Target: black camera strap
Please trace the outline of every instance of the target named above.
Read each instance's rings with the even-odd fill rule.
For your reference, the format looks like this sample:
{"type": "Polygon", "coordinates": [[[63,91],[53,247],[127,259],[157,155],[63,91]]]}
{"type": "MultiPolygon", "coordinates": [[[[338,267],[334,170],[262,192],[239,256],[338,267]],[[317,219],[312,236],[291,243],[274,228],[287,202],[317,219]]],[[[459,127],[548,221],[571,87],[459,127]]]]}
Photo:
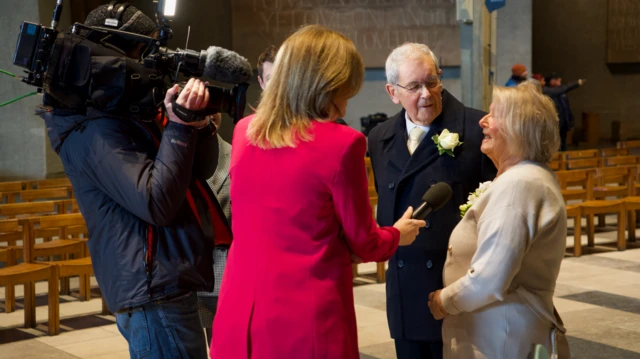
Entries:
{"type": "Polygon", "coordinates": [[[207,115],[200,111],[196,112],[188,109],[176,103],[177,97],[176,95],[172,100],[172,109],[174,113],[179,118],[183,121],[188,123],[192,122],[196,122],[204,120],[207,115]]]}

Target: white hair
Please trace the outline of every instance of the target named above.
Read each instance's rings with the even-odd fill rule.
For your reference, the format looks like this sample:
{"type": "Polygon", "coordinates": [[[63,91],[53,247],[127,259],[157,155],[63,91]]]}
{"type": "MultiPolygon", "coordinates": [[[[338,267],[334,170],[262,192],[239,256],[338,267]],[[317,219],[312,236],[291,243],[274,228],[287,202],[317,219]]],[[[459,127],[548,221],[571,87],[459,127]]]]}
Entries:
{"type": "Polygon", "coordinates": [[[407,42],[393,50],[387,58],[385,66],[387,82],[388,84],[397,85],[399,68],[402,63],[408,59],[418,59],[424,56],[427,56],[431,58],[435,66],[437,72],[439,72],[439,65],[437,57],[435,55],[427,45],[416,43],[409,43],[407,42]]]}

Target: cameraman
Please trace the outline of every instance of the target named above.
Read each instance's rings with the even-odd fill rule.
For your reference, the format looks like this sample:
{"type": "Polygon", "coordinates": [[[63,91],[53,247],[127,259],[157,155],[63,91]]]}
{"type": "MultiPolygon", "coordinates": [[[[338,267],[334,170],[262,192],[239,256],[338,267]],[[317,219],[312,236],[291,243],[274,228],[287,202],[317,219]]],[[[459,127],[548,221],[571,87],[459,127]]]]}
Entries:
{"type": "MultiPolygon", "coordinates": [[[[213,238],[230,237],[230,231],[214,196],[199,172],[218,157],[206,148],[208,155],[200,164],[195,154],[206,150],[195,148],[202,146],[217,149],[215,128],[208,119],[189,123],[183,122],[173,113],[171,99],[180,91],[177,85],[167,91],[164,103],[168,119],[164,132],[152,116],[134,116],[128,112],[108,113],[89,108],[86,113],[77,114],[56,107],[44,114],[53,148],[59,155],[73,186],[79,207],[87,223],[90,238],[88,242],[96,278],[109,308],[115,315],[118,328],[129,344],[131,357],[176,358],[205,358],[207,354],[205,337],[198,316],[196,290],[212,291],[214,282],[212,266],[213,238]]],[[[192,111],[202,110],[209,99],[209,92],[201,81],[192,78],[179,94],[176,103],[192,111]]],[[[153,34],[156,28],[152,20],[132,6],[125,7],[118,29],[145,35],[153,34]]],[[[104,27],[110,11],[105,4],[91,12],[84,24],[104,27]]],[[[126,56],[139,60],[141,47],[116,39],[109,45],[119,47],[126,56]]]]}

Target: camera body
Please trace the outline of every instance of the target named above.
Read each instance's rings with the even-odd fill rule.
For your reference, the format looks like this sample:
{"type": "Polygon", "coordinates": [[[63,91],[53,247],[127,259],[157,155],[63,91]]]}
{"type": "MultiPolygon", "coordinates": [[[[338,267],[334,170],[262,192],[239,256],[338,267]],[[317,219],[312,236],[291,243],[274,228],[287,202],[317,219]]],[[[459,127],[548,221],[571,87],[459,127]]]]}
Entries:
{"type": "Polygon", "coordinates": [[[52,28],[29,22],[24,22],[21,26],[13,61],[13,64],[25,68],[28,75],[22,79],[27,84],[39,87],[43,87],[44,76],[48,63],[48,56],[58,35],[58,31],[52,28]]]}
{"type": "MultiPolygon", "coordinates": [[[[22,80],[29,85],[36,86],[45,93],[44,104],[83,113],[89,107],[109,112],[140,114],[155,114],[162,103],[166,90],[170,87],[171,79],[177,80],[178,73],[188,76],[199,77],[203,75],[207,58],[207,52],[180,49],[172,50],[165,46],[171,35],[169,23],[161,14],[157,15],[160,39],[105,27],[96,27],[75,23],[67,33],[61,33],[54,28],[61,12],[62,0],[58,0],[51,27],[24,21],[19,34],[13,61],[14,65],[24,68],[26,73],[22,80]],[[142,62],[128,57],[123,51],[108,42],[114,38],[147,45],[142,62]]],[[[237,122],[244,114],[248,84],[243,83],[230,89],[213,86],[209,86],[210,102],[203,114],[226,112],[237,122]]]]}
{"type": "Polygon", "coordinates": [[[360,122],[361,120],[362,131],[365,136],[368,136],[369,133],[374,127],[388,119],[387,115],[383,113],[376,113],[365,117],[361,117],[360,122]]]}

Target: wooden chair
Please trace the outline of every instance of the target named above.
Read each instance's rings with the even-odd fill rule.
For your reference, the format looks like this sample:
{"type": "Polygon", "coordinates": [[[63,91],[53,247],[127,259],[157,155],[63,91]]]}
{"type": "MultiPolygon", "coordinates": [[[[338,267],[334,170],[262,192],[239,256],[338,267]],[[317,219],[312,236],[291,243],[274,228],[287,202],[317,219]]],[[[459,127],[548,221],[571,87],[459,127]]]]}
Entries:
{"type": "Polygon", "coordinates": [[[30,202],[38,200],[66,199],[71,198],[71,193],[72,191],[68,188],[48,188],[50,189],[45,189],[27,190],[20,192],[20,197],[22,201],[26,202],[30,202]]]}
{"type": "Polygon", "coordinates": [[[70,200],[65,200],[64,203],[65,213],[80,213],[79,207],[77,203],[76,199],[68,199],[70,200]]]}
{"type": "Polygon", "coordinates": [[[624,156],[629,155],[629,150],[625,148],[606,148],[604,149],[600,149],[599,151],[600,156],[603,157],[624,156]]]}
{"type": "MultiPolygon", "coordinates": [[[[48,302],[49,310],[48,329],[49,335],[55,335],[59,334],[60,326],[59,307],[58,284],[59,278],[58,271],[58,267],[46,264],[32,263],[25,262],[0,269],[0,286],[5,286],[7,295],[15,295],[13,289],[15,285],[24,284],[24,320],[26,329],[36,327],[35,284],[38,281],[48,281],[48,302]]],[[[5,232],[16,231],[21,231],[20,227],[27,228],[21,232],[25,234],[25,242],[24,257],[26,259],[31,248],[28,239],[28,225],[23,219],[21,224],[17,219],[0,221],[0,230],[5,232]]],[[[14,297],[10,303],[7,299],[7,310],[9,305],[14,306],[11,310],[15,309],[15,301],[14,297]]],[[[8,249],[9,252],[14,249],[8,249]]]]}
{"type": "MultiPolygon", "coordinates": [[[[8,246],[6,247],[0,247],[0,262],[4,262],[4,267],[10,267],[17,264],[17,259],[20,257],[15,247],[8,246]]],[[[5,288],[5,312],[10,313],[15,310],[15,290],[13,285],[7,285],[5,288]]],[[[6,225],[12,226],[12,224],[4,224],[0,220],[0,229],[5,229],[6,225]]],[[[22,252],[20,249],[20,255],[22,252]]]]}
{"type": "MultiPolygon", "coordinates": [[[[0,216],[11,219],[17,217],[25,218],[26,216],[37,214],[42,215],[48,213],[57,213],[61,208],[60,203],[51,201],[51,202],[18,203],[4,204],[0,204],[0,216]]],[[[4,230],[0,225],[0,243],[4,243],[8,247],[13,247],[16,252],[16,258],[22,257],[25,234],[21,226],[18,230],[4,230]]],[[[13,286],[9,285],[5,288],[8,294],[5,302],[7,307],[7,312],[12,311],[15,306],[15,302],[13,294],[13,286]]],[[[37,232],[43,237],[51,236],[52,232],[46,233],[37,232]]],[[[14,227],[7,227],[11,229],[14,227]]],[[[1,256],[0,261],[2,261],[1,256]]]]}
{"type": "Polygon", "coordinates": [[[15,197],[23,190],[25,186],[25,182],[21,182],[0,182],[0,203],[15,203],[15,197]]]}
{"type": "Polygon", "coordinates": [[[636,242],[636,233],[638,214],[640,210],[640,165],[635,167],[635,175],[633,188],[630,196],[626,197],[624,200],[627,212],[628,230],[628,236],[629,242],[636,242]]]}
{"type": "Polygon", "coordinates": [[[23,218],[34,215],[57,214],[64,212],[64,208],[62,208],[65,202],[59,201],[43,201],[39,202],[28,202],[5,204],[0,204],[0,216],[5,217],[8,219],[19,218],[23,218]]]}
{"type": "Polygon", "coordinates": [[[604,167],[596,169],[595,174],[594,199],[604,199],[608,197],[617,197],[621,198],[633,195],[634,187],[634,179],[636,172],[635,167],[625,166],[619,167],[604,167]]]}
{"type": "Polygon", "coordinates": [[[599,157],[598,150],[596,149],[591,149],[587,150],[567,151],[563,152],[565,160],[569,161],[570,160],[580,159],[591,158],[595,158],[599,157]]]}
{"type": "Polygon", "coordinates": [[[370,188],[373,187],[375,187],[374,180],[374,176],[370,158],[369,157],[365,157],[365,166],[367,174],[368,183],[370,188]]]}
{"type": "Polygon", "coordinates": [[[547,163],[549,167],[552,171],[558,171],[563,170],[565,169],[562,162],[560,161],[551,161],[547,163]]]}
{"type": "MultiPolygon", "coordinates": [[[[559,171],[555,172],[557,178],[560,185],[563,197],[565,202],[572,201],[578,201],[585,202],[593,200],[594,169],[583,170],[559,171]],[[570,184],[573,188],[568,188],[570,184]]],[[[567,218],[574,218],[574,240],[573,255],[577,257],[581,256],[582,252],[581,231],[582,209],[580,204],[570,204],[566,203],[567,218]]],[[[593,227],[594,216],[587,216],[587,228],[593,227]]]]}
{"type": "Polygon", "coordinates": [[[561,151],[557,152],[552,156],[551,161],[561,161],[565,159],[565,152],[559,152],[561,151]]]}
{"type": "Polygon", "coordinates": [[[629,141],[621,141],[617,142],[617,148],[627,149],[636,148],[640,148],[640,140],[633,140],[629,141]]]}
{"type": "MultiPolygon", "coordinates": [[[[88,234],[88,230],[85,224],[80,226],[71,226],[67,228],[67,234],[74,238],[84,238],[88,234]]],[[[60,213],[63,214],[80,213],[78,205],[76,199],[71,199],[69,200],[64,200],[63,203],[64,212],[60,213]]]]}
{"type": "MultiPolygon", "coordinates": [[[[378,202],[378,197],[377,193],[375,189],[375,181],[373,171],[369,157],[365,157],[365,166],[367,174],[369,195],[369,198],[372,210],[372,214],[375,219],[376,213],[375,209],[378,202]]],[[[386,280],[386,273],[385,262],[378,262],[376,269],[376,279],[378,283],[384,283],[386,280]]],[[[355,279],[358,275],[358,271],[357,264],[352,264],[352,275],[355,279]]]]}
{"type": "Polygon", "coordinates": [[[567,170],[584,169],[588,169],[600,167],[601,163],[600,158],[594,157],[592,158],[587,158],[579,159],[567,160],[565,164],[567,170]]]}
{"type": "Polygon", "coordinates": [[[72,186],[70,181],[68,178],[64,177],[65,178],[50,179],[35,181],[35,189],[41,189],[62,188],[71,188],[72,186]]]}
{"type": "Polygon", "coordinates": [[[603,157],[601,161],[602,166],[606,167],[619,166],[635,166],[638,160],[638,156],[614,156],[612,157],[603,157]]]}
{"type": "MultiPolygon", "coordinates": [[[[48,228],[44,230],[40,230],[33,228],[24,228],[30,226],[29,219],[20,220],[20,226],[16,227],[12,225],[7,227],[8,223],[14,223],[6,220],[0,222],[5,224],[5,227],[0,226],[0,243],[5,243],[9,247],[13,247],[18,255],[22,256],[25,243],[30,237],[39,238],[42,236],[56,236],[60,233],[58,228],[48,228]]],[[[31,243],[32,253],[36,253],[37,256],[51,256],[60,255],[64,256],[73,253],[84,254],[84,251],[77,241],[57,241],[46,242],[38,244],[31,243]]],[[[19,203],[4,205],[12,210],[21,207],[29,214],[51,212],[61,208],[60,205],[54,202],[38,202],[34,203],[19,203]]],[[[8,308],[15,306],[7,298],[8,308]]],[[[7,291],[13,291],[12,287],[8,286],[7,291]]],[[[30,259],[27,263],[32,263],[30,259]]]]}
{"type": "MultiPolygon", "coordinates": [[[[376,277],[377,283],[386,283],[386,268],[385,266],[386,262],[377,262],[376,273],[376,277]]],[[[378,196],[375,191],[375,187],[371,188],[370,186],[369,191],[369,197],[374,219],[376,216],[376,207],[378,203],[378,196]]]]}
{"type": "MultiPolygon", "coordinates": [[[[0,216],[11,219],[12,218],[26,218],[34,216],[40,216],[52,214],[61,214],[64,210],[62,201],[45,201],[39,202],[16,203],[0,205],[0,216]]],[[[6,233],[4,234],[0,232],[0,242],[7,242],[7,245],[14,246],[18,246],[17,241],[21,241],[23,237],[21,233],[6,233]]],[[[49,240],[58,233],[56,230],[49,230],[43,231],[37,230],[35,234],[37,238],[43,238],[45,241],[49,240]]]]}
{"type": "MultiPolygon", "coordinates": [[[[614,213],[618,216],[617,229],[618,234],[617,237],[617,246],[618,250],[626,250],[626,238],[625,234],[626,228],[626,207],[623,199],[617,200],[595,200],[586,202],[581,204],[582,212],[583,215],[597,215],[610,213],[614,213]]],[[[587,229],[588,233],[588,247],[595,247],[595,227],[592,221],[587,229]]]]}
{"type": "Polygon", "coordinates": [[[35,244],[35,235],[30,238],[33,248],[28,259],[30,263],[35,261],[37,257],[47,257],[51,258],[58,256],[63,260],[47,262],[49,263],[59,265],[62,279],[61,289],[61,293],[66,295],[70,294],[68,275],[62,275],[71,272],[80,277],[80,290],[79,294],[80,300],[88,300],[90,297],[90,291],[89,278],[92,273],[91,263],[86,246],[87,238],[73,238],[69,239],[67,229],[74,226],[85,226],[84,218],[79,214],[71,214],[53,215],[28,219],[31,229],[31,233],[35,233],[37,228],[42,231],[53,230],[57,231],[58,239],[43,243],[35,244]]]}
{"type": "MultiPolygon", "coordinates": [[[[66,278],[78,275],[80,284],[79,293],[79,299],[83,301],[91,299],[91,294],[90,277],[94,275],[90,254],[86,245],[87,238],[81,239],[61,239],[64,241],[76,241],[81,244],[82,251],[77,258],[45,263],[57,266],[59,268],[60,278],[66,278]]],[[[84,219],[80,213],[47,216],[30,220],[33,227],[37,223],[41,229],[56,228],[60,230],[60,238],[66,238],[70,233],[71,229],[79,227],[87,228],[84,219]]],[[[103,297],[102,300],[102,314],[107,315],[109,312],[103,297]]],[[[40,255],[36,249],[30,258],[34,259],[40,255]]],[[[63,285],[69,285],[62,281],[63,285]]]]}
{"type": "MultiPolygon", "coordinates": [[[[618,233],[617,240],[617,246],[618,250],[626,250],[626,236],[625,236],[627,216],[625,203],[622,199],[632,194],[633,188],[633,180],[635,176],[635,169],[632,167],[604,167],[596,169],[594,180],[595,184],[593,192],[595,200],[586,202],[582,204],[582,209],[583,215],[603,215],[609,213],[613,213],[617,214],[617,229],[618,233]],[[618,199],[604,200],[608,197],[617,197],[618,199]]],[[[588,242],[591,247],[595,246],[594,238],[595,234],[595,228],[592,223],[588,231],[588,242]]],[[[604,225],[604,217],[601,217],[601,225],[604,225]]]]}

